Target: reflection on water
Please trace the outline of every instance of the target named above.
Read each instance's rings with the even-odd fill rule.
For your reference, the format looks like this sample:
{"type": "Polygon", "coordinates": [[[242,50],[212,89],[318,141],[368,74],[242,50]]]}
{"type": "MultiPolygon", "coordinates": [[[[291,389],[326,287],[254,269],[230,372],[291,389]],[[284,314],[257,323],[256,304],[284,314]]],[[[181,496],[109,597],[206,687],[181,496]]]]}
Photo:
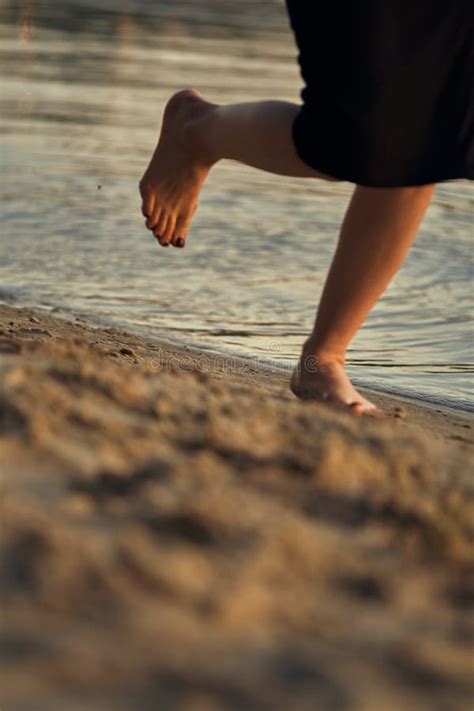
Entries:
{"type": "MultiPolygon", "coordinates": [[[[17,300],[114,319],[154,334],[286,364],[295,357],[310,324],[352,186],[269,176],[233,162],[217,166],[207,183],[187,250],[160,250],[142,226],[136,185],[156,138],[165,98],[175,89],[193,85],[217,102],[273,97],[298,101],[300,82],[283,3],[278,0],[208,0],[197,3],[187,0],[0,0],[1,92],[2,238],[0,242],[0,276],[3,294],[17,300]]],[[[440,185],[416,243],[404,267],[352,345],[349,361],[357,382],[472,408],[472,326],[471,317],[473,185],[465,180],[440,185]]]]}

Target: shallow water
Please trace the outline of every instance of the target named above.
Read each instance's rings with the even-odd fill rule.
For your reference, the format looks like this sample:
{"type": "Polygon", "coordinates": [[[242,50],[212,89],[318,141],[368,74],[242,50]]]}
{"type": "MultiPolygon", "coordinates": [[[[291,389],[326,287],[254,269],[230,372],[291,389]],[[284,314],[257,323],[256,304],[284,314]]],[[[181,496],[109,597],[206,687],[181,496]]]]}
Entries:
{"type": "MultiPolygon", "coordinates": [[[[149,334],[265,360],[283,366],[294,360],[310,325],[352,186],[263,175],[234,162],[217,166],[207,182],[186,250],[162,250],[142,227],[137,184],[155,141],[166,96],[176,89],[192,85],[217,102],[264,98],[297,100],[301,86],[283,3],[276,0],[205,1],[113,0],[0,0],[1,94],[2,238],[0,242],[0,297],[69,313],[82,313],[144,330],[149,334]]],[[[349,354],[350,371],[357,383],[473,409],[472,240],[474,185],[466,180],[440,184],[416,242],[404,266],[352,344],[349,354]]]]}

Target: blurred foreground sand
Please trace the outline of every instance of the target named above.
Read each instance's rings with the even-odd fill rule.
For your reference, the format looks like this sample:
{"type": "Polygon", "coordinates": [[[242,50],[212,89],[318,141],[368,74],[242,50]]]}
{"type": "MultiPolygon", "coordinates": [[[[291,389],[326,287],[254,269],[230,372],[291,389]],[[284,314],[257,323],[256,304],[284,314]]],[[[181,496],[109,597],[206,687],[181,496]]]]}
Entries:
{"type": "Polygon", "coordinates": [[[0,589],[2,598],[0,708],[4,711],[110,711],[203,710],[463,711],[472,705],[473,556],[472,416],[376,396],[391,415],[382,423],[340,414],[317,404],[299,403],[288,393],[285,376],[158,344],[112,329],[97,329],[79,320],[68,322],[5,306],[0,308],[0,445],[1,491],[0,589]]]}

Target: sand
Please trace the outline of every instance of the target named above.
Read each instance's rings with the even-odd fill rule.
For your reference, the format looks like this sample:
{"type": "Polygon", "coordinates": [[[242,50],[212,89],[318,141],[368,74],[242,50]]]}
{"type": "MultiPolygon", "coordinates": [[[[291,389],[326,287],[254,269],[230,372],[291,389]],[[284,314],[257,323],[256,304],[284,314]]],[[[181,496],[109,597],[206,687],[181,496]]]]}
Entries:
{"type": "Polygon", "coordinates": [[[292,710],[365,711],[466,711],[472,707],[473,575],[473,416],[378,395],[373,398],[390,413],[384,422],[352,417],[314,403],[299,403],[287,390],[287,375],[177,347],[167,346],[113,329],[95,327],[80,319],[67,321],[21,309],[0,306],[0,444],[1,492],[0,588],[2,599],[0,708],[4,711],[292,710]]]}

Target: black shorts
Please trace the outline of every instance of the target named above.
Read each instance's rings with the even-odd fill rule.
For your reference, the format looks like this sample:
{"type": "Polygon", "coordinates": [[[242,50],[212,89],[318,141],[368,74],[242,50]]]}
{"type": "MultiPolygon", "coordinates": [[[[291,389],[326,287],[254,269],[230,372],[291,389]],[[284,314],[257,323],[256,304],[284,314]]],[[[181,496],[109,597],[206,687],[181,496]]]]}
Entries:
{"type": "Polygon", "coordinates": [[[293,138],[299,158],[314,169],[340,179],[367,186],[394,186],[417,185],[461,178],[474,179],[474,0],[291,0],[287,0],[288,11],[299,50],[299,61],[305,86],[302,92],[303,105],[293,124],[293,138]]]}

